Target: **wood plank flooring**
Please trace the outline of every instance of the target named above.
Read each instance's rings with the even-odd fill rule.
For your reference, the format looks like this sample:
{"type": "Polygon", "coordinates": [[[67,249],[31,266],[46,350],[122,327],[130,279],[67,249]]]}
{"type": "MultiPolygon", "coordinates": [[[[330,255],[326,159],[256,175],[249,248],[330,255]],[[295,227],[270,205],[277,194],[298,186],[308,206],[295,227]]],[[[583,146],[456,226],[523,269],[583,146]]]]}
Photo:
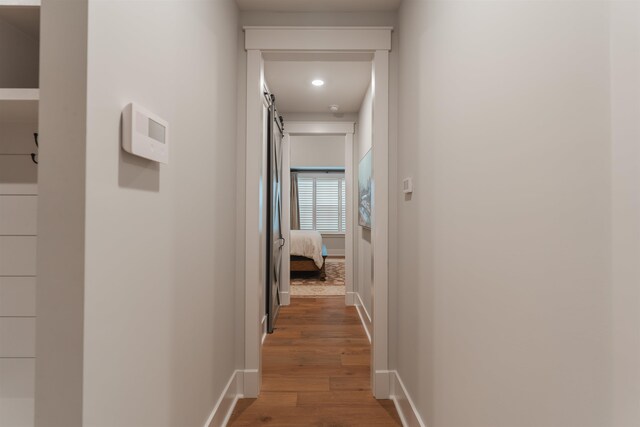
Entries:
{"type": "Polygon", "coordinates": [[[328,298],[293,298],[290,306],[281,309],[274,334],[268,336],[263,347],[263,368],[262,391],[258,399],[243,399],[238,402],[229,422],[228,426],[292,426],[301,427],[402,426],[391,400],[377,400],[373,397],[370,386],[370,346],[355,308],[344,306],[344,297],[328,298]]]}

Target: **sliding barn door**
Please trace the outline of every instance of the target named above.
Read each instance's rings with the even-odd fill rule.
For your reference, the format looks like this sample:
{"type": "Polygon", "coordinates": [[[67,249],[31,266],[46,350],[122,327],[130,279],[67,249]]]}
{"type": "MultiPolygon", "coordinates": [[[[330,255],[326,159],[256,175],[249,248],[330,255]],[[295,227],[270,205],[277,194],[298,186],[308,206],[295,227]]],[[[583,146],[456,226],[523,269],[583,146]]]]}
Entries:
{"type": "Polygon", "coordinates": [[[267,319],[267,333],[273,333],[280,304],[280,289],[284,240],[282,233],[282,152],[283,134],[282,123],[275,108],[275,96],[269,95],[270,101],[268,128],[269,135],[268,144],[268,172],[269,182],[267,199],[269,203],[267,224],[269,224],[267,242],[267,281],[266,285],[267,319]]]}

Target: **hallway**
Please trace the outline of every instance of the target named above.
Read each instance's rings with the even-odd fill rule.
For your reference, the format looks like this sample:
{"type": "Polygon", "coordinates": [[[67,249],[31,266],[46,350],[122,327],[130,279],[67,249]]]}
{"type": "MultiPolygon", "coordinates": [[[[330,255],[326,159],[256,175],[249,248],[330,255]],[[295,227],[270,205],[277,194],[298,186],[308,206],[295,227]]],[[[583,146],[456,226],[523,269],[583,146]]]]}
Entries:
{"type": "Polygon", "coordinates": [[[355,307],[345,307],[343,298],[293,298],[290,306],[282,308],[278,320],[275,333],[267,337],[263,349],[263,366],[262,393],[258,399],[243,399],[238,402],[229,422],[229,426],[251,426],[260,425],[283,426],[397,426],[401,425],[392,400],[377,401],[373,398],[370,386],[370,345],[359,319],[355,307]]]}

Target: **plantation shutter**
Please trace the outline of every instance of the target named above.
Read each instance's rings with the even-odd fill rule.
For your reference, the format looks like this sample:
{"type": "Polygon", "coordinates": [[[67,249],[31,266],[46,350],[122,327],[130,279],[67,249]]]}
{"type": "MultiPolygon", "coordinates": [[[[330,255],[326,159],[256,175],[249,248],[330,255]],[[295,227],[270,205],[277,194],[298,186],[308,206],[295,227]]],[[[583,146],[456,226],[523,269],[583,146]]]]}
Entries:
{"type": "Polygon", "coordinates": [[[315,230],[324,233],[343,233],[346,229],[346,196],[345,181],[342,175],[310,175],[298,174],[298,189],[300,216],[300,230],[315,230]]]}
{"type": "Polygon", "coordinates": [[[315,229],[322,232],[323,231],[336,232],[340,231],[340,198],[340,186],[339,179],[333,178],[318,178],[316,181],[316,225],[315,229]]]}
{"type": "Polygon", "coordinates": [[[346,231],[346,190],[345,179],[341,179],[341,231],[346,231]]]}

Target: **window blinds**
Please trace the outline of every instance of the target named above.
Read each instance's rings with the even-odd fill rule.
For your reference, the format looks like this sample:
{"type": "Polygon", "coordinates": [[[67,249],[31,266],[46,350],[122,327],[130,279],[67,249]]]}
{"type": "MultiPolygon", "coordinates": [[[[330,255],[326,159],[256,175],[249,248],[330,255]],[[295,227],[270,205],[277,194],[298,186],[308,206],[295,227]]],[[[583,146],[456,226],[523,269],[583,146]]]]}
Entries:
{"type": "Polygon", "coordinates": [[[346,229],[346,192],[344,175],[313,176],[301,174],[298,177],[298,189],[301,230],[314,230],[325,233],[344,233],[346,229]]]}

